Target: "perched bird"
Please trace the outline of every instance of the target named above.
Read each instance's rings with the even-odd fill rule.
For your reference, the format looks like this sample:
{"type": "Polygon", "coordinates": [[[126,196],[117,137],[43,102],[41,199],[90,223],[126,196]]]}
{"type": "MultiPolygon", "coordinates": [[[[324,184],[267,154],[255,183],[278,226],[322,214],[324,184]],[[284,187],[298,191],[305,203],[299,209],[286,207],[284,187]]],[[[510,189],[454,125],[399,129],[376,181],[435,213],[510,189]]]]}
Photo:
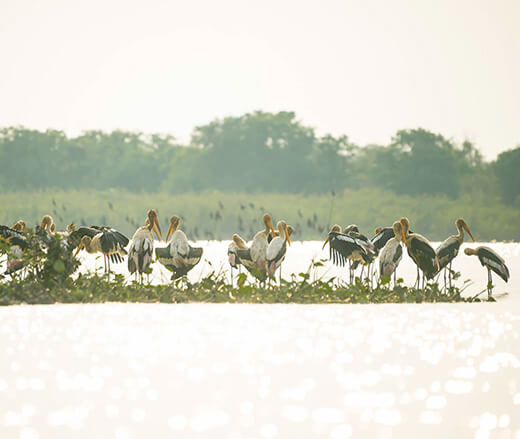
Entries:
{"type": "Polygon", "coordinates": [[[269,242],[270,233],[274,234],[275,233],[272,222],[272,217],[267,213],[263,215],[264,229],[256,233],[252,241],[250,248],[250,254],[253,265],[251,269],[251,273],[260,280],[263,281],[266,279],[266,253],[269,242]]]}
{"type": "MultiPolygon", "coordinates": [[[[449,273],[448,275],[451,287],[451,266],[453,259],[457,256],[460,247],[464,240],[464,231],[466,231],[470,236],[474,243],[475,240],[466,222],[461,218],[457,219],[455,224],[459,234],[452,235],[442,242],[436,250],[436,252],[439,262],[439,270],[441,270],[449,265],[449,273]]],[[[446,269],[444,272],[444,280],[446,286],[446,269]]]]}
{"type": "Polygon", "coordinates": [[[326,240],[325,241],[322,248],[325,248],[326,244],[329,243],[330,254],[330,258],[335,265],[344,266],[349,261],[365,261],[370,258],[369,253],[372,251],[365,245],[365,241],[359,239],[353,236],[350,236],[341,232],[341,228],[339,225],[335,224],[331,229],[326,240]]]}
{"type": "MultiPolygon", "coordinates": [[[[420,283],[420,275],[419,268],[423,273],[423,275],[428,279],[432,279],[439,270],[439,262],[436,253],[428,240],[420,234],[410,233],[409,228],[409,219],[403,216],[400,221],[402,227],[401,232],[402,240],[407,247],[408,253],[417,266],[417,277],[416,286],[419,287],[420,283]]],[[[424,286],[424,277],[423,278],[423,288],[424,286]]]]}
{"type": "Polygon", "coordinates": [[[401,233],[401,229],[402,227],[400,221],[393,222],[392,232],[394,233],[394,237],[389,239],[381,251],[379,257],[380,278],[394,274],[394,285],[396,281],[396,270],[402,258],[401,233]]]}
{"type": "Polygon", "coordinates": [[[128,251],[128,269],[131,274],[138,273],[141,281],[142,281],[142,274],[147,271],[150,265],[153,254],[153,247],[154,247],[152,230],[155,233],[158,239],[162,239],[162,233],[156,211],[152,209],[148,211],[146,222],[144,226],[139,227],[133,235],[131,244],[128,251]]]}
{"type": "MultiPolygon", "coordinates": [[[[277,224],[278,235],[273,238],[266,250],[266,266],[267,274],[272,277],[276,271],[281,265],[285,257],[287,245],[288,243],[290,246],[290,239],[287,225],[285,221],[281,220],[277,224]]],[[[280,282],[281,280],[281,271],[280,273],[280,282]]]]}
{"type": "Polygon", "coordinates": [[[56,229],[56,225],[51,215],[44,215],[40,224],[39,227],[44,230],[48,233],[51,234],[55,233],[56,229]]]}
{"type": "Polygon", "coordinates": [[[187,274],[200,260],[204,249],[191,247],[185,234],[182,230],[177,230],[180,223],[180,218],[174,215],[171,218],[168,232],[166,238],[167,242],[171,234],[171,239],[166,247],[155,249],[155,253],[158,260],[163,265],[169,270],[173,272],[172,281],[187,274]]]}
{"type": "Polygon", "coordinates": [[[365,235],[361,234],[357,225],[356,224],[352,224],[344,228],[343,233],[357,240],[362,243],[364,247],[367,251],[363,258],[350,261],[349,262],[350,282],[352,282],[354,275],[355,270],[358,268],[359,264],[362,264],[361,278],[363,277],[364,267],[366,265],[368,266],[367,270],[369,278],[371,275],[371,269],[370,271],[371,264],[376,257],[377,253],[372,243],[365,235]]]}
{"type": "Polygon", "coordinates": [[[27,239],[24,233],[26,225],[24,221],[20,220],[14,224],[12,228],[4,225],[0,225],[0,239],[3,240],[9,244],[9,248],[5,274],[11,274],[20,269],[23,268],[24,264],[22,259],[24,250],[28,247],[27,239]]]}
{"type": "Polygon", "coordinates": [[[71,238],[70,242],[75,242],[78,236],[81,236],[77,250],[73,257],[76,257],[80,250],[85,249],[89,254],[102,253],[104,258],[105,273],[110,273],[110,261],[115,262],[122,262],[124,257],[127,253],[125,249],[130,240],[123,234],[112,228],[104,226],[93,226],[91,227],[80,227],[74,232],[70,234],[71,238]]]}
{"type": "Polygon", "coordinates": [[[495,251],[490,248],[484,246],[480,246],[474,249],[468,247],[463,251],[467,255],[476,255],[480,261],[481,265],[486,267],[488,271],[488,283],[487,285],[488,297],[492,297],[492,278],[491,271],[495,272],[500,277],[507,283],[510,276],[508,268],[505,264],[504,259],[498,255],[495,251]]]}

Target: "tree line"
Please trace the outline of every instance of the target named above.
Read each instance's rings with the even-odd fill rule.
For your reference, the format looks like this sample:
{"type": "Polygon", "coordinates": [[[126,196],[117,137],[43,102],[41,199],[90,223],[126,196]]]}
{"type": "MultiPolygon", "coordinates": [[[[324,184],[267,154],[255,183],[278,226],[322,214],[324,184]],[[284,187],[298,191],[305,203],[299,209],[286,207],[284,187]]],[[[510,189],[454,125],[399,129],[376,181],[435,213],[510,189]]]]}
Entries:
{"type": "Polygon", "coordinates": [[[135,192],[157,192],[180,193],[207,190],[256,193],[262,192],[315,194],[365,188],[378,188],[404,195],[440,195],[455,198],[466,194],[483,200],[490,197],[520,208],[520,146],[502,153],[494,161],[486,162],[475,145],[468,141],[458,144],[438,134],[421,128],[399,130],[388,145],[370,145],[361,147],[351,142],[347,136],[317,136],[313,128],[303,125],[293,112],[270,113],[258,111],[240,116],[218,119],[194,129],[189,144],[183,145],[170,135],[119,131],[87,131],[76,137],[67,137],[62,131],[48,130],[43,132],[22,127],[7,127],[0,130],[0,191],[58,189],[72,190],[116,188],[135,192]]]}

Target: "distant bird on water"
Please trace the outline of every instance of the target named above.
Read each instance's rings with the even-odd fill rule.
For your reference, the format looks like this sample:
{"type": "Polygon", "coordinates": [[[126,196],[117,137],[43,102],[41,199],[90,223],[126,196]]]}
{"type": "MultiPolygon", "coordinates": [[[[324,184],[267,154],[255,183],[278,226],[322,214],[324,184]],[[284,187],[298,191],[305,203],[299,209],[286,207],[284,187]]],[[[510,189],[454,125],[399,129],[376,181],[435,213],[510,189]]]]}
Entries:
{"type": "MultiPolygon", "coordinates": [[[[436,252],[439,262],[439,271],[445,268],[449,265],[449,272],[448,276],[451,288],[451,265],[453,260],[458,254],[460,247],[464,241],[464,231],[466,231],[470,236],[474,243],[475,240],[467,224],[464,219],[460,218],[456,220],[455,224],[459,234],[452,235],[442,242],[436,250],[436,252]]],[[[446,285],[446,269],[444,275],[445,287],[446,285]]]]}
{"type": "Polygon", "coordinates": [[[152,230],[155,233],[158,239],[162,239],[162,233],[156,211],[152,209],[148,211],[146,222],[144,226],[139,227],[132,237],[132,242],[128,251],[128,269],[131,274],[139,275],[141,282],[142,280],[142,274],[148,271],[153,255],[153,247],[154,247],[152,230]]]}
{"type": "Polygon", "coordinates": [[[510,276],[508,268],[505,263],[504,259],[498,255],[495,251],[488,247],[480,246],[474,249],[468,247],[463,251],[467,255],[476,255],[480,261],[481,265],[486,267],[488,271],[488,283],[487,285],[488,297],[492,297],[492,278],[491,271],[495,272],[500,277],[507,283],[510,276]]]}

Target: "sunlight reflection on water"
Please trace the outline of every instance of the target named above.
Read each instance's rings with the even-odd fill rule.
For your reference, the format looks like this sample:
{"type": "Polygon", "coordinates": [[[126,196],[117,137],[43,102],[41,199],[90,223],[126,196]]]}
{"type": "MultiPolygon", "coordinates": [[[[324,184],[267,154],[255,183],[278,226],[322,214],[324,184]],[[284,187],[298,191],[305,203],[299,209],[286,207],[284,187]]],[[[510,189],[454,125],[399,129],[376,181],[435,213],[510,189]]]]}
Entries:
{"type": "Polygon", "coordinates": [[[309,305],[163,305],[127,304],[23,306],[0,308],[0,348],[6,355],[0,365],[0,434],[2,438],[132,437],[180,435],[184,437],[243,437],[249,435],[268,438],[297,437],[397,437],[412,436],[437,437],[448,432],[450,436],[511,437],[520,429],[520,420],[516,414],[520,406],[520,314],[517,299],[490,304],[384,305],[373,306],[309,305]],[[43,343],[38,334],[46,334],[43,343]]]}

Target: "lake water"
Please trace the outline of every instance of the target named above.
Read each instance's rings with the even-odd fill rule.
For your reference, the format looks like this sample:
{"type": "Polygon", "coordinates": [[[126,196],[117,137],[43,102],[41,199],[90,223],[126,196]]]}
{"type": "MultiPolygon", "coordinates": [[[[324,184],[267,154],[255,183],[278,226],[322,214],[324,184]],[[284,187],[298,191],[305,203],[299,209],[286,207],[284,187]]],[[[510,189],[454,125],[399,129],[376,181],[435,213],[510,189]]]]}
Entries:
{"type": "MultiPolygon", "coordinates": [[[[520,295],[518,279],[519,246],[515,244],[491,244],[507,261],[512,277],[508,285],[497,279],[496,293],[510,292],[494,303],[347,305],[132,304],[17,306],[0,308],[0,433],[1,439],[73,438],[281,438],[367,438],[437,437],[520,438],[520,295]]],[[[308,268],[309,260],[326,256],[318,242],[291,245],[284,268],[285,277],[308,268]]],[[[475,282],[475,291],[485,288],[487,274],[475,258],[460,254],[453,267],[475,282]]],[[[204,243],[206,256],[215,268],[226,267],[226,243],[204,243]]],[[[400,271],[406,282],[414,283],[415,269],[406,256],[400,271]]],[[[193,281],[211,269],[207,262],[189,274],[193,281]]],[[[344,274],[327,263],[319,275],[344,274]]],[[[156,267],[152,281],[167,280],[169,276],[156,267]]],[[[92,258],[86,263],[102,266],[103,262],[92,258]]]]}

